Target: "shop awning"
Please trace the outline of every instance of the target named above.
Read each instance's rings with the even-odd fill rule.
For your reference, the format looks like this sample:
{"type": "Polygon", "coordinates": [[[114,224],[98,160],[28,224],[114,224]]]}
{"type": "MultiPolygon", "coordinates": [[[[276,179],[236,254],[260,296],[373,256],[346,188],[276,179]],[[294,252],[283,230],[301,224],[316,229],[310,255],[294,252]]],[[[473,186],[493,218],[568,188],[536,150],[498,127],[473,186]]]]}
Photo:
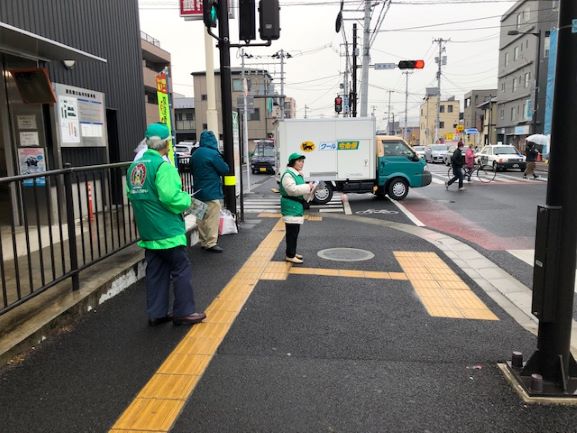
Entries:
{"type": "Polygon", "coordinates": [[[0,52],[4,52],[18,56],[31,58],[46,61],[63,60],[90,61],[107,62],[107,60],[92,54],[77,49],[58,42],[4,23],[0,22],[0,52]]]}

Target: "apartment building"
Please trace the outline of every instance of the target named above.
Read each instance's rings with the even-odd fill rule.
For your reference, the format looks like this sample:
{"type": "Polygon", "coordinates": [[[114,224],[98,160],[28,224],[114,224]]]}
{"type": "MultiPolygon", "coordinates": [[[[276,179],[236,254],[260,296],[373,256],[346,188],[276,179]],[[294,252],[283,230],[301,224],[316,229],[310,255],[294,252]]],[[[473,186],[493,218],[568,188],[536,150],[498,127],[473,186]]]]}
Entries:
{"type": "MultiPolygon", "coordinates": [[[[420,128],[420,145],[426,145],[435,143],[437,102],[439,101],[438,88],[428,88],[426,97],[420,107],[420,118],[419,122],[420,128]]],[[[439,129],[437,137],[439,142],[452,141],[455,139],[456,128],[459,123],[460,111],[460,102],[453,97],[450,97],[445,100],[441,100],[439,104],[439,129]]]]}
{"type": "Polygon", "coordinates": [[[154,38],[141,30],[142,63],[144,86],[144,98],[147,124],[159,121],[158,99],[157,95],[156,76],[166,68],[170,71],[170,67],[171,57],[170,53],[160,47],[160,41],[154,38]]]}

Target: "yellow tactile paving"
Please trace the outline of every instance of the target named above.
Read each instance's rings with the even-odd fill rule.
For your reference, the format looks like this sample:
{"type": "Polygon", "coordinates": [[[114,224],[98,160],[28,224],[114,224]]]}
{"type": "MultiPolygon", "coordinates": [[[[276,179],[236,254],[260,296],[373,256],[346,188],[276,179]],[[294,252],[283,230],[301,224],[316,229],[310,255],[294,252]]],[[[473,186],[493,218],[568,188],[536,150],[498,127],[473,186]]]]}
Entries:
{"type": "Polygon", "coordinates": [[[194,326],[166,359],[154,375],[116,422],[110,432],[136,432],[140,431],[164,433],[168,432],[197,383],[209,364],[212,357],[257,283],[266,269],[284,237],[284,223],[280,220],[248,259],[242,269],[229,282],[207,309],[208,317],[205,322],[194,326]]]}
{"type": "Polygon", "coordinates": [[[269,262],[265,268],[260,278],[262,280],[286,280],[290,269],[292,264],[288,262],[269,262]]]}
{"type": "Polygon", "coordinates": [[[436,253],[410,252],[393,252],[396,258],[428,313],[432,316],[437,317],[459,318],[481,320],[499,320],[458,276],[447,265],[436,253]]]}
{"type": "Polygon", "coordinates": [[[185,404],[185,400],[163,399],[148,399],[136,398],[130,406],[131,410],[127,410],[114,425],[113,430],[138,430],[164,432],[168,431],[185,404]]]}

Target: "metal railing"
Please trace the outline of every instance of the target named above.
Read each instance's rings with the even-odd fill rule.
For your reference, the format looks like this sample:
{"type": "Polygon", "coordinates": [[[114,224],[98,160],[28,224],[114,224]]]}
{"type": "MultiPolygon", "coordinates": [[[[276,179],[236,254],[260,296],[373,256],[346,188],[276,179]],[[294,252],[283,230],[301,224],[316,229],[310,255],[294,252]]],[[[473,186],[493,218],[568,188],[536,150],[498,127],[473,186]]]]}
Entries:
{"type": "Polygon", "coordinates": [[[160,41],[143,31],[141,31],[141,38],[154,45],[160,47],[160,41]]]}
{"type": "Polygon", "coordinates": [[[0,231],[0,315],[5,313],[68,278],[72,280],[72,290],[77,290],[81,287],[78,273],[136,242],[138,235],[125,191],[125,180],[126,170],[130,163],[119,163],[49,171],[37,174],[0,178],[0,188],[11,195],[12,208],[8,216],[10,224],[4,225],[0,231]]]}

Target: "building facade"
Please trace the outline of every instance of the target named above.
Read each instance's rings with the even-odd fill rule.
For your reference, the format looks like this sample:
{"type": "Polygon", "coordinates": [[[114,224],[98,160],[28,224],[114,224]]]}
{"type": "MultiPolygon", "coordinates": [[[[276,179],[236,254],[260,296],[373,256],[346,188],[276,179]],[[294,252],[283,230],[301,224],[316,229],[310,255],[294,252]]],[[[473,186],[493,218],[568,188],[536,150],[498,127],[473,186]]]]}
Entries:
{"type": "MultiPolygon", "coordinates": [[[[270,138],[275,129],[274,122],[278,119],[274,111],[274,105],[278,105],[277,98],[266,97],[265,95],[275,95],[275,90],[271,75],[266,70],[256,69],[245,69],[249,93],[253,98],[252,108],[249,97],[248,132],[249,146],[253,140],[270,138]]],[[[194,81],[195,109],[195,123],[197,133],[207,128],[207,88],[205,71],[192,73],[194,81]]],[[[243,82],[241,74],[241,68],[232,68],[232,102],[233,110],[238,111],[239,101],[243,96],[243,82]]],[[[215,74],[216,108],[218,115],[219,135],[222,140],[222,113],[221,98],[220,73],[217,69],[215,74]]]]}
{"type": "MultiPolygon", "coordinates": [[[[439,106],[439,123],[438,142],[454,141],[456,137],[456,129],[459,122],[460,106],[460,102],[453,97],[451,97],[446,100],[441,100],[439,106]]],[[[429,145],[435,143],[436,121],[437,102],[439,98],[438,94],[430,94],[435,92],[429,92],[420,107],[420,118],[419,122],[420,132],[420,145],[429,145]]]]}
{"type": "Polygon", "coordinates": [[[174,95],[173,104],[175,123],[174,127],[176,138],[176,143],[183,141],[196,141],[197,139],[195,113],[195,101],[193,97],[186,97],[174,95]]]}
{"type": "Polygon", "coordinates": [[[483,145],[498,144],[496,124],[498,111],[497,102],[499,100],[495,97],[480,104],[477,108],[482,111],[481,121],[480,138],[478,144],[483,145]]]}
{"type": "Polygon", "coordinates": [[[549,31],[558,24],[559,0],[520,0],[505,13],[501,20],[498,78],[498,93],[497,140],[521,148],[525,137],[530,134],[543,132],[549,49],[549,31]],[[538,93],[537,101],[534,96],[538,93]]]}
{"type": "MultiPolygon", "coordinates": [[[[62,168],[66,162],[76,166],[90,165],[132,160],[134,147],[142,138],[145,125],[145,110],[142,101],[143,81],[138,6],[138,0],[77,0],[73,2],[50,2],[37,0],[0,1],[0,178],[26,173],[26,166],[21,162],[29,156],[42,160],[41,171],[62,168]]],[[[0,189],[0,201],[3,215],[11,213],[17,221],[20,198],[12,188],[0,189]]]]}
{"type": "Polygon", "coordinates": [[[161,48],[159,41],[146,33],[141,31],[142,61],[144,88],[144,98],[147,124],[159,121],[159,116],[157,92],[156,78],[159,73],[165,70],[170,71],[170,67],[171,57],[170,53],[161,48]]]}
{"type": "Polygon", "coordinates": [[[480,133],[483,125],[482,116],[483,118],[483,109],[478,107],[483,103],[497,96],[497,89],[485,89],[483,90],[472,90],[464,95],[463,121],[464,120],[463,126],[466,129],[476,128],[480,133]]]}

